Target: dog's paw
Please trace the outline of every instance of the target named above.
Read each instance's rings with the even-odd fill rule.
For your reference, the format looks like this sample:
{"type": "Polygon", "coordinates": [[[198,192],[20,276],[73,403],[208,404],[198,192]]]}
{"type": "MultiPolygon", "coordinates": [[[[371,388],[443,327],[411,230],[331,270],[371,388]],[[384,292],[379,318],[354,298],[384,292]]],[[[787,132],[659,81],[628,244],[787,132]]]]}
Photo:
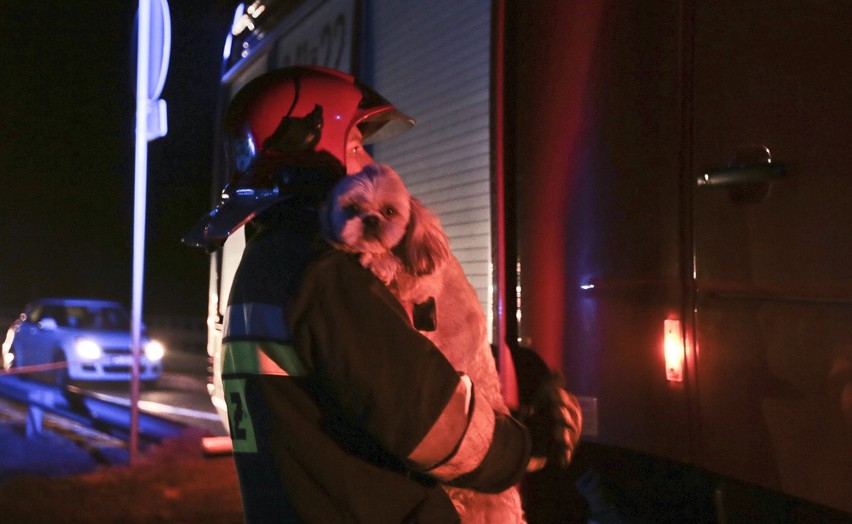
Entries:
{"type": "Polygon", "coordinates": [[[401,268],[401,263],[396,257],[389,253],[376,254],[374,253],[363,253],[360,258],[362,266],[368,269],[386,285],[390,285],[395,279],[401,268]]]}

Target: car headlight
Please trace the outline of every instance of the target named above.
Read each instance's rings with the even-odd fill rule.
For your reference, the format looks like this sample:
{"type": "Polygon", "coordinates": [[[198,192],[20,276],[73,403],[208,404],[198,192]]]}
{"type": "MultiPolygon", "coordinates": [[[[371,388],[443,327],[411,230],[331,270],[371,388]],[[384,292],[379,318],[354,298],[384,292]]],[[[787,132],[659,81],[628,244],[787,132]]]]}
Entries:
{"type": "Polygon", "coordinates": [[[155,362],[160,360],[164,357],[165,350],[164,346],[160,342],[155,340],[151,340],[145,344],[144,349],[145,356],[151,361],[155,362]]]}
{"type": "Polygon", "coordinates": [[[96,360],[101,358],[103,354],[102,348],[94,340],[88,339],[80,339],[75,342],[74,348],[76,353],[81,359],[88,360],[96,360]]]}

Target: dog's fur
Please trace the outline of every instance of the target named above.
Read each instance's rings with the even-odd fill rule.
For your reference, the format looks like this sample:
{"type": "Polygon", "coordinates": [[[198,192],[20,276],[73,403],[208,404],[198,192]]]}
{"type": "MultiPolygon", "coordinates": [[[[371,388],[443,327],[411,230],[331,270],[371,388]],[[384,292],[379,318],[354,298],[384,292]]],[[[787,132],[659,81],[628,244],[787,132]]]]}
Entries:
{"type": "MultiPolygon", "coordinates": [[[[438,218],[420,202],[411,196],[397,173],[386,165],[370,165],[358,174],[347,176],[332,190],[322,213],[323,232],[327,240],[339,249],[360,254],[360,262],[386,284],[412,317],[414,306],[434,297],[435,311],[435,330],[421,332],[433,341],[455,368],[469,376],[494,409],[502,413],[509,413],[501,394],[499,378],[487,336],[485,316],[475,291],[467,279],[460,264],[450,249],[448,240],[438,218]]],[[[512,488],[499,494],[487,494],[465,489],[444,486],[464,522],[511,523],[524,521],[518,489],[512,488]]]]}

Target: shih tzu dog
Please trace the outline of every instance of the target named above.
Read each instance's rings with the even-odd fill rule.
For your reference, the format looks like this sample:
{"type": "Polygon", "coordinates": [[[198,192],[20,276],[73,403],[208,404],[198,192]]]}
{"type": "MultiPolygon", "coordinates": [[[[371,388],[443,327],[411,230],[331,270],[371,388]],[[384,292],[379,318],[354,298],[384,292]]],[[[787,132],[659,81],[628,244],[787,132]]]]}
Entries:
{"type": "MultiPolygon", "coordinates": [[[[335,248],[360,254],[360,263],[386,284],[409,314],[414,326],[433,342],[455,368],[469,376],[494,409],[502,413],[510,413],[501,394],[499,377],[487,337],[486,318],[476,293],[450,249],[448,240],[437,216],[410,194],[398,174],[386,165],[370,165],[358,174],[346,176],[332,190],[322,214],[323,234],[335,248]]],[[[444,486],[464,522],[524,522],[519,492],[515,487],[501,493],[489,494],[448,486],[444,486]]]]}

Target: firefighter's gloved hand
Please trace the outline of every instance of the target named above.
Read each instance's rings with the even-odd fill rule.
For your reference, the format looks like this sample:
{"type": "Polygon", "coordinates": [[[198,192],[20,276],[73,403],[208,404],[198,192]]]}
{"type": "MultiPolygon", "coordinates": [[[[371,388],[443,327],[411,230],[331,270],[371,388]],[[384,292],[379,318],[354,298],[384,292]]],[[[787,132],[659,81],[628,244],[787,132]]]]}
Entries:
{"type": "Polygon", "coordinates": [[[567,467],[570,463],[574,452],[579,442],[582,430],[582,411],[577,397],[560,387],[558,390],[559,399],[558,404],[559,415],[557,419],[557,427],[554,429],[556,434],[555,438],[559,443],[557,456],[560,466],[567,467]]]}
{"type": "Polygon", "coordinates": [[[547,462],[563,467],[567,467],[579,442],[582,426],[582,412],[577,398],[563,388],[560,376],[555,373],[549,373],[539,384],[529,405],[521,406],[516,416],[529,428],[532,442],[531,459],[527,469],[529,473],[544,468],[547,462]]]}

